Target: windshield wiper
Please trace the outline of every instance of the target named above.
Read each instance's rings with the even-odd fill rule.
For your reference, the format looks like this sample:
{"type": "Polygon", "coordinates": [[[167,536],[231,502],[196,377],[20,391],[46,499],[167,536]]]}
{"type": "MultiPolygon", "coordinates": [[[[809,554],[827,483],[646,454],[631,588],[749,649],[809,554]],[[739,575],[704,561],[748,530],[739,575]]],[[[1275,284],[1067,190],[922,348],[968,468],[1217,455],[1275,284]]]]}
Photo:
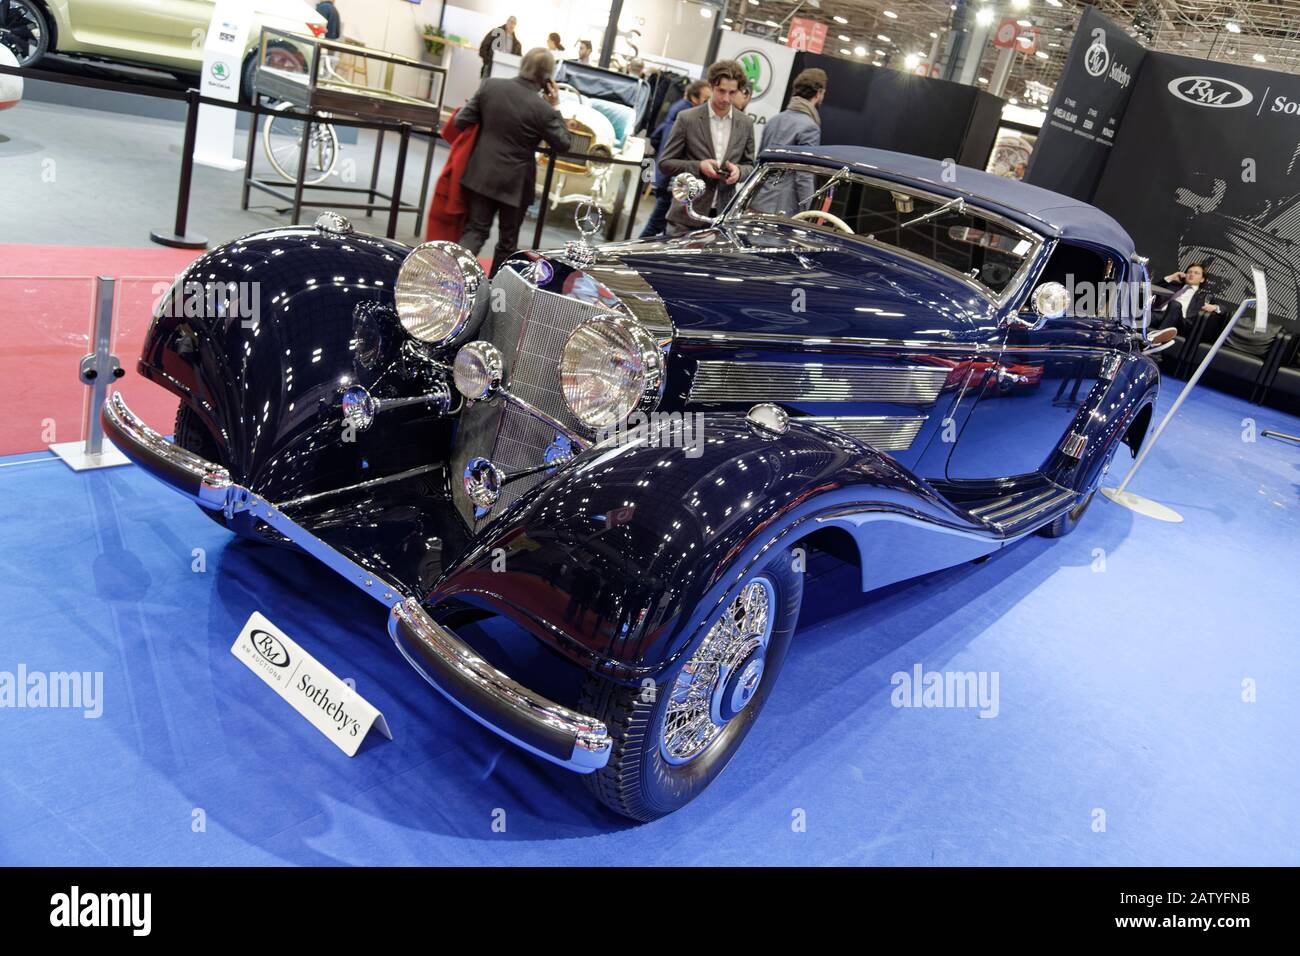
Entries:
{"type": "Polygon", "coordinates": [[[812,194],[806,202],[805,209],[811,209],[813,202],[828,190],[850,175],[850,171],[848,166],[843,166],[821,187],[812,194]]]}
{"type": "Polygon", "coordinates": [[[932,210],[927,213],[901,224],[899,228],[907,228],[925,222],[943,215],[951,211],[961,214],[965,212],[965,202],[963,197],[957,197],[932,210]]]}

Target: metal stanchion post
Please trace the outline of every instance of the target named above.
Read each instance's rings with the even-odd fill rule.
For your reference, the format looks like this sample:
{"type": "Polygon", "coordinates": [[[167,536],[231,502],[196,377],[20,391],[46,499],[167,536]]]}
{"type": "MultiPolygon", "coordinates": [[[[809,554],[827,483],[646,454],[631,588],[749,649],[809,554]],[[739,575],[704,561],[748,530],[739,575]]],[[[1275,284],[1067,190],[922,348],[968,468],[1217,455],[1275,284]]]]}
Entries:
{"type": "Polygon", "coordinates": [[[556,154],[554,150],[547,149],[547,166],[532,247],[536,249],[541,247],[543,230],[552,187],[556,154]]]}
{"type": "Polygon", "coordinates": [[[391,239],[395,238],[402,199],[402,191],[405,168],[409,146],[412,126],[404,121],[400,124],[399,141],[399,149],[394,177],[394,182],[389,214],[387,237],[391,239]]]}
{"type": "Polygon", "coordinates": [[[110,352],[112,327],[115,279],[100,276],[96,281],[96,310],[93,334],[94,351],[83,357],[80,364],[79,378],[91,389],[86,415],[84,441],[50,444],[49,449],[75,471],[89,470],[127,464],[129,460],[110,443],[105,443],[100,415],[110,383],[124,374],[118,358],[110,352]]]}
{"type": "Polygon", "coordinates": [[[636,187],[631,210],[628,216],[624,237],[624,241],[630,241],[639,205],[647,182],[646,178],[650,160],[643,160],[636,179],[636,187]]]}
{"type": "Polygon", "coordinates": [[[169,233],[161,231],[151,231],[150,236],[152,241],[170,247],[190,249],[203,249],[208,247],[208,240],[200,234],[187,234],[187,222],[193,170],[193,157],[196,141],[200,93],[195,89],[189,89],[186,96],[188,104],[182,150],[182,161],[174,230],[169,233]]]}
{"type": "Polygon", "coordinates": [[[1264,274],[1258,267],[1252,267],[1256,296],[1243,301],[1186,384],[1170,409],[1149,439],[1145,441],[1137,458],[1118,488],[1102,488],[1101,493],[1110,500],[1140,514],[1173,523],[1183,522],[1182,516],[1172,508],[1155,501],[1127,491],[1128,486],[1174,416],[1216,356],[1240,318],[1251,305],[1256,306],[1256,329],[1261,332],[1266,326],[1268,307],[1266,282],[1264,274]]]}

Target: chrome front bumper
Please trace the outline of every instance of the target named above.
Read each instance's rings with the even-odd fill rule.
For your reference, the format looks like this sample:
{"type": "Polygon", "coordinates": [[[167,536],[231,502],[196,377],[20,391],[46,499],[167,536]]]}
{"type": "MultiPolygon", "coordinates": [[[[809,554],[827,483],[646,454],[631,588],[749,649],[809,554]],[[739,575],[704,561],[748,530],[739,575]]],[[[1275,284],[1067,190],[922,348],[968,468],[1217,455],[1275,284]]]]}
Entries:
{"type": "Polygon", "coordinates": [[[490,665],[452,631],[436,622],[418,601],[336,551],[259,496],[233,482],[227,470],[166,440],[133,414],[117,392],[106,401],[101,417],[106,436],[128,457],[147,472],[205,508],[227,513],[249,512],[389,608],[389,632],[406,660],[431,684],[460,709],[491,730],[540,757],[580,773],[589,773],[606,766],[613,743],[604,724],[534,693],[490,665]]]}

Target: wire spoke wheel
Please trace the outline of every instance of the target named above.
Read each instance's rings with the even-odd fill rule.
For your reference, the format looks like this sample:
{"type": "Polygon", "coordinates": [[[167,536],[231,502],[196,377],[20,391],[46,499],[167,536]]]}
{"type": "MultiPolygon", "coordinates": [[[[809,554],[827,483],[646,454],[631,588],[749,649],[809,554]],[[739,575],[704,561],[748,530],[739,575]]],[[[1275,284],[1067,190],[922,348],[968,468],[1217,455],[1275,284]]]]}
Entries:
{"type": "Polygon", "coordinates": [[[670,689],[660,742],[661,754],[671,764],[683,764],[698,758],[714,742],[730,720],[740,713],[752,698],[762,678],[765,651],[771,636],[775,610],[776,590],[771,579],[761,576],[748,583],[734,599],[678,675],[670,689]]]}
{"type": "Polygon", "coordinates": [[[0,26],[0,41],[15,55],[20,67],[25,67],[36,61],[47,50],[48,38],[43,18],[27,0],[10,0],[6,16],[0,26]]]}
{"type": "MultiPolygon", "coordinates": [[[[301,154],[303,121],[272,113],[266,120],[263,132],[264,152],[271,165],[281,177],[290,182],[296,182],[301,154]]],[[[311,123],[310,127],[304,185],[315,185],[321,183],[333,173],[338,157],[338,139],[334,127],[328,123],[311,123]]],[[[284,109],[288,104],[281,104],[275,109],[284,109]]]]}

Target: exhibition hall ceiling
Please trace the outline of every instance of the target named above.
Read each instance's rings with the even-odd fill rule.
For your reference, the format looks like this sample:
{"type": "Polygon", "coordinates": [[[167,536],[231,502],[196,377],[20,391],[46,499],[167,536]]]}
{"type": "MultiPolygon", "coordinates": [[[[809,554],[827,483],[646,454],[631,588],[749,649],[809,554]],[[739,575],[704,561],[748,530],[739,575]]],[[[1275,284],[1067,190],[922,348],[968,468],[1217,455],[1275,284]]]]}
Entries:
{"type": "MultiPolygon", "coordinates": [[[[1083,7],[1094,6],[1130,31],[1152,49],[1291,72],[1300,72],[1300,0],[1230,0],[1099,0],[1093,3],[1067,0],[972,0],[973,9],[989,8],[995,25],[1008,17],[1038,29],[1037,49],[1032,55],[1017,54],[1006,96],[1024,97],[1028,80],[1052,86],[1060,75],[1083,7]]],[[[779,24],[784,36],[791,16],[820,20],[828,25],[824,53],[901,67],[909,54],[927,61],[936,35],[943,36],[950,24],[954,3],[944,0],[741,0],[730,0],[728,16],[779,24]]],[[[995,56],[986,52],[981,75],[986,83],[991,77],[995,56]]]]}

